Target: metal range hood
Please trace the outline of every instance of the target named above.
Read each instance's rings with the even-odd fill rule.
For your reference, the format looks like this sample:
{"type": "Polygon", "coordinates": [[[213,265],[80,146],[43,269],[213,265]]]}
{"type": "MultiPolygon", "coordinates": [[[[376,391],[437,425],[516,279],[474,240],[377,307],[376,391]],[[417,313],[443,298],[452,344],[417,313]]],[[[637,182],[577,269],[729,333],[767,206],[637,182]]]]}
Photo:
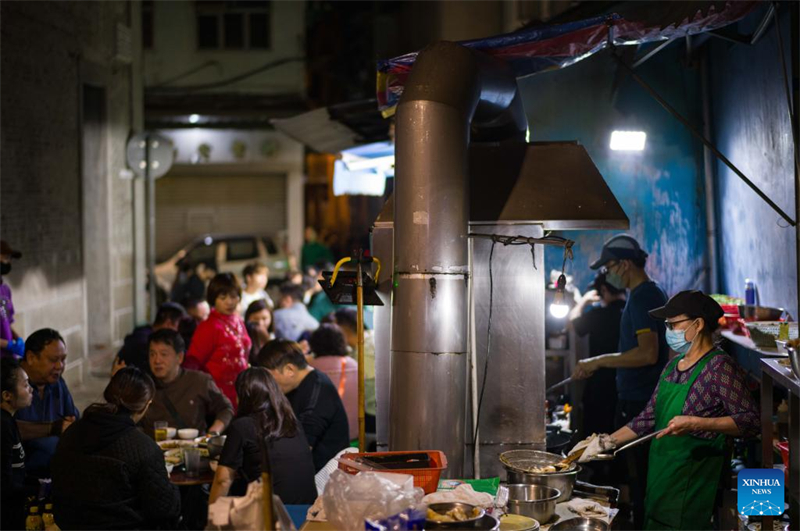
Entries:
{"type": "MultiPolygon", "coordinates": [[[[629,219],[604,180],[583,146],[573,142],[543,142],[523,144],[471,144],[469,150],[469,225],[538,224],[545,230],[625,230],[629,228],[629,219]]],[[[376,226],[385,226],[394,222],[394,198],[390,196],[376,220],[376,226]]]]}
{"type": "Polygon", "coordinates": [[[450,42],[438,42],[419,53],[396,112],[395,194],[372,228],[372,251],[385,264],[392,264],[392,274],[377,287],[385,305],[376,309],[375,320],[378,441],[393,450],[443,450],[450,464],[444,477],[465,477],[470,469],[469,453],[481,473],[498,474],[498,453],[515,448],[545,449],[544,401],[545,353],[544,334],[544,248],[537,243],[527,253],[514,246],[495,246],[494,239],[471,239],[470,233],[540,238],[547,229],[594,229],[627,228],[628,219],[585,151],[577,142],[525,144],[527,122],[517,82],[509,65],[495,58],[450,42]],[[486,381],[479,408],[479,436],[468,418],[467,391],[486,381]],[[479,437],[480,453],[471,448],[474,437],[479,437]]]}

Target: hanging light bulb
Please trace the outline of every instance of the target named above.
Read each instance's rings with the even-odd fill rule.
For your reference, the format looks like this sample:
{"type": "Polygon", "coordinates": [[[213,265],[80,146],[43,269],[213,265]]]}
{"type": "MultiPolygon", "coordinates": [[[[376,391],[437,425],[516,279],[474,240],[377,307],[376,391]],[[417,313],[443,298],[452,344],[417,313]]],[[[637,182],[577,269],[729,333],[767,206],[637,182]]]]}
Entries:
{"type": "Polygon", "coordinates": [[[566,304],[565,297],[566,277],[563,273],[557,278],[555,295],[553,301],[550,306],[550,314],[557,319],[562,319],[566,317],[569,312],[569,306],[566,304]]]}

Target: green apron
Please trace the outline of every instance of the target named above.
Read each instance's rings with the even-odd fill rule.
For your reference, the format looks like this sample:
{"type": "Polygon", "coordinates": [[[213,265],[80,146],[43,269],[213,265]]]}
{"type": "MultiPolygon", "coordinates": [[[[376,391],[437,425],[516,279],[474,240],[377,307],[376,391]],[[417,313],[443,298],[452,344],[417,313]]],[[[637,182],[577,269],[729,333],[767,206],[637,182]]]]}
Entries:
{"type": "MultiPolygon", "coordinates": [[[[721,433],[711,440],[698,438],[689,434],[681,436],[666,436],[659,439],[654,439],[650,448],[645,506],[645,530],[690,530],[711,529],[711,517],[724,462],[725,436],[721,433]]],[[[660,379],[655,412],[655,431],[665,428],[673,417],[683,415],[683,408],[691,387],[707,363],[716,355],[724,355],[723,351],[713,351],[694,365],[690,379],[684,384],[667,382],[664,376],[660,379]]],[[[663,374],[669,375],[683,356],[678,356],[663,374]]]]}

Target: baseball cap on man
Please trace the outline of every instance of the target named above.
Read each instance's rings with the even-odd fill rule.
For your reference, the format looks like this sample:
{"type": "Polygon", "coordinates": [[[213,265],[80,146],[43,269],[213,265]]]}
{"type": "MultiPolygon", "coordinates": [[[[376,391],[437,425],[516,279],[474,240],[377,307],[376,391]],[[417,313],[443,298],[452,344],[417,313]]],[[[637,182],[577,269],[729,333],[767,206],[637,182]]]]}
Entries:
{"type": "Polygon", "coordinates": [[[602,250],[601,257],[590,266],[591,269],[596,270],[613,260],[634,260],[640,258],[645,258],[649,255],[642,250],[637,240],[631,236],[626,234],[622,234],[613,237],[605,242],[602,250]]]}
{"type": "Polygon", "coordinates": [[[4,240],[0,240],[0,254],[9,256],[13,259],[18,259],[22,257],[21,252],[15,250],[4,240]]]}
{"type": "Polygon", "coordinates": [[[686,314],[691,317],[702,317],[706,323],[716,323],[724,315],[724,311],[716,301],[702,292],[697,290],[687,290],[677,294],[670,299],[665,306],[649,311],[649,315],[656,319],[666,319],[686,314]]]}

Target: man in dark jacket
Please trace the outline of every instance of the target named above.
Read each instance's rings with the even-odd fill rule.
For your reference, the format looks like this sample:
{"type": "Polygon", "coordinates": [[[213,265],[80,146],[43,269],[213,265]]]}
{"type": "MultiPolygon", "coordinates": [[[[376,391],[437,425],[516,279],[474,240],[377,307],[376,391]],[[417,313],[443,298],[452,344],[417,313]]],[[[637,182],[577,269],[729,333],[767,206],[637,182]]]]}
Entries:
{"type": "Polygon", "coordinates": [[[124,343],[117,356],[112,373],[120,368],[134,366],[147,374],[151,375],[149,363],[149,335],[157,330],[166,329],[178,330],[181,321],[188,317],[182,305],[172,302],[167,302],[160,306],[152,326],[148,325],[138,327],[125,337],[124,343]]]}
{"type": "Polygon", "coordinates": [[[259,352],[257,361],[259,366],[267,368],[289,401],[295,414],[301,423],[312,452],[315,468],[317,472],[340,451],[349,446],[349,426],[345,409],[336,387],[326,375],[307,364],[305,357],[296,342],[285,340],[272,340],[259,352]]]}

